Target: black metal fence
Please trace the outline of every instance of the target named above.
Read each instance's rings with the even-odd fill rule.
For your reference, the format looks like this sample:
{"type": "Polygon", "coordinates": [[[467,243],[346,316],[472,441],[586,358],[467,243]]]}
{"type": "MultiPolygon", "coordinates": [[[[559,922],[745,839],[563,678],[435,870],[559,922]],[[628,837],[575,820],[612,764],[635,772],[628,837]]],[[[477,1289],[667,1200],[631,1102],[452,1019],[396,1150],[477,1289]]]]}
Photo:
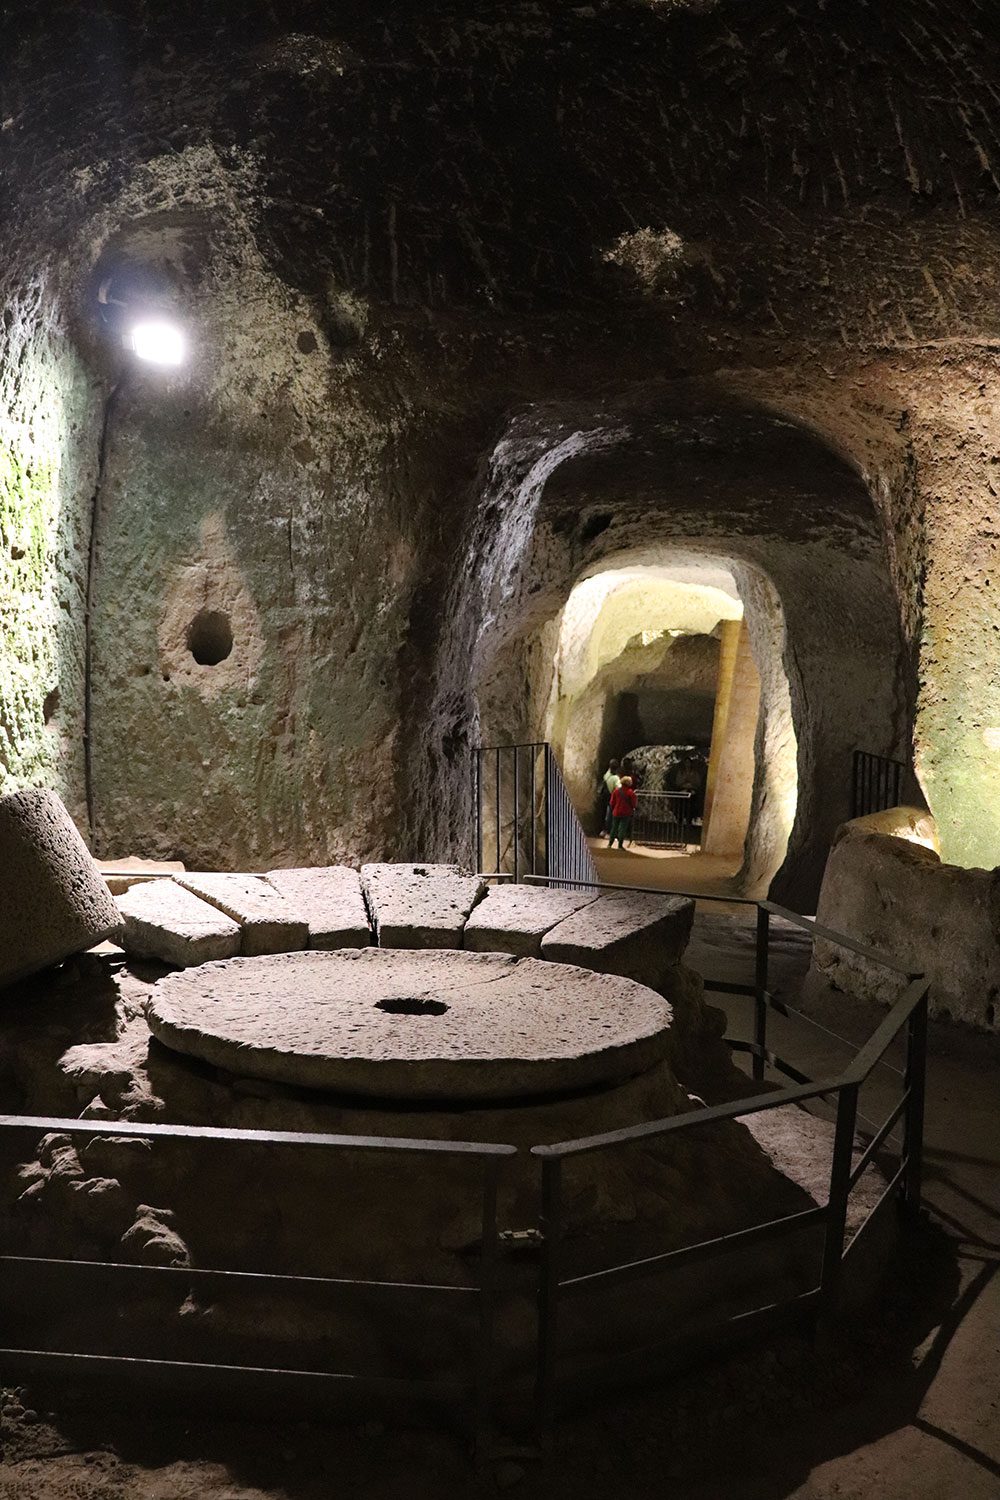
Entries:
{"type": "MultiPolygon", "coordinates": [[[[928,981],[868,947],[771,902],[742,902],[757,907],[755,974],[753,985],[705,979],[706,991],[749,997],[754,1005],[753,1042],[725,1038],[732,1050],[751,1054],[753,1078],[762,1082],[768,1065],[793,1082],[782,1089],[587,1138],[532,1148],[542,1168],[540,1235],[543,1248],[539,1295],[539,1340],[536,1403],[542,1425],[552,1420],[559,1388],[559,1336],[562,1304],[613,1285],[651,1277],[766,1241],[777,1241],[810,1225],[822,1226],[822,1254],[815,1286],[729,1316],[723,1321],[745,1332],[758,1323],[774,1324],[797,1317],[830,1318],[836,1310],[844,1267],[887,1204],[896,1201],[913,1214],[920,1204],[926,1051],[928,981]],[[583,1276],[563,1275],[563,1165],[586,1153],[615,1150],[787,1106],[803,1107],[816,1099],[834,1105],[835,1126],[827,1202],[813,1208],[683,1248],[612,1265],[583,1276]],[[768,1048],[767,1022],[771,1010],[815,1024],[777,999],[768,989],[770,922],[775,916],[883,966],[907,982],[901,996],[844,1073],[816,1082],[768,1048]],[[899,1099],[882,1122],[872,1122],[869,1137],[859,1155],[855,1154],[859,1092],[898,1035],[906,1030],[906,1065],[899,1099]],[[849,1198],[869,1165],[888,1145],[901,1118],[903,1130],[898,1160],[878,1201],[846,1243],[849,1198]]],[[[646,1345],[640,1350],[623,1350],[588,1369],[587,1380],[598,1383],[623,1363],[640,1358],[647,1363],[669,1353],[670,1344],[646,1345]]],[[[697,895],[696,900],[733,900],[697,895]]]]}
{"type": "Polygon", "coordinates": [[[855,818],[886,810],[900,804],[907,767],[900,761],[862,750],[855,750],[853,754],[852,778],[851,817],[855,818]]]}
{"type": "Polygon", "coordinates": [[[501,1168],[518,1150],[510,1144],[186,1126],[182,1125],[0,1115],[0,1133],[52,1132],[73,1137],[130,1137],[150,1141],[186,1141],[196,1148],[289,1147],[336,1153],[398,1154],[422,1159],[463,1158],[481,1166],[479,1271],[476,1285],[276,1274],[241,1270],[0,1254],[0,1266],[8,1289],[14,1275],[23,1275],[42,1295],[42,1313],[48,1303],[46,1278],[58,1276],[61,1296],[77,1294],[82,1306],[96,1298],[109,1309],[108,1328],[116,1326],[114,1292],[140,1280],[149,1285],[171,1280],[187,1287],[249,1286],[278,1296],[296,1289],[307,1301],[332,1288],[425,1304],[428,1337],[435,1329],[441,1297],[473,1303],[476,1319],[470,1366],[445,1379],[376,1376],[359,1369],[282,1368],[177,1359],[152,1351],[139,1357],[108,1353],[106,1349],[53,1350],[43,1347],[0,1347],[0,1377],[4,1380],[41,1375],[154,1378],[182,1383],[278,1381],[299,1391],[311,1389],[334,1396],[339,1392],[467,1406],[478,1436],[485,1432],[491,1408],[494,1371],[494,1319],[497,1291],[498,1249],[497,1194],[501,1168]]]}
{"type": "Polygon", "coordinates": [[[575,879],[598,881],[586,835],[575,811],[551,746],[543,741],[524,744],[480,747],[474,752],[473,786],[476,820],[475,839],[477,870],[490,875],[506,876],[517,882],[529,875],[546,875],[554,882],[575,879]]]}
{"type": "Polygon", "coordinates": [[[637,804],[632,826],[631,841],[653,847],[685,849],[690,842],[697,842],[701,834],[692,824],[693,791],[672,791],[658,792],[638,791],[637,804]]]}
{"type": "Polygon", "coordinates": [[[598,883],[599,878],[585,833],[571,801],[558,764],[550,746],[545,746],[546,787],[546,814],[548,869],[549,883],[557,886],[581,880],[598,883]]]}

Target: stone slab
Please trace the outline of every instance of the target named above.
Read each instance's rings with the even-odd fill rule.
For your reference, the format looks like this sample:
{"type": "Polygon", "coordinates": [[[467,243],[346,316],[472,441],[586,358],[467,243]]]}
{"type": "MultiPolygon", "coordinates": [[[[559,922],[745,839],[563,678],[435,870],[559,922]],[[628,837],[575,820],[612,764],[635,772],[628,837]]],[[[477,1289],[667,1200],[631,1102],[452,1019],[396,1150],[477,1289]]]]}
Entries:
{"type": "Polygon", "coordinates": [[[361,866],[362,887],[375,930],[376,941],[382,948],[460,948],[467,918],[487,889],[477,876],[463,875],[456,864],[396,864],[374,863],[361,866]]]}
{"type": "Polygon", "coordinates": [[[544,959],[576,964],[605,973],[622,975],[655,988],[663,983],[670,969],[680,961],[689,940],[694,914],[694,901],[681,897],[612,892],[599,896],[597,900],[565,919],[543,937],[540,951],[544,959]]]}
{"type": "Polygon", "coordinates": [[[669,1004],[652,991],[624,978],[500,954],[346,949],[228,960],[168,976],[155,986],[146,1012],[150,1029],[163,1045],[237,1074],[295,1086],[392,1099],[510,1099],[591,1088],[642,1073],[666,1057],[672,1014],[669,1004]]]}
{"type": "Polygon", "coordinates": [[[309,940],[308,922],[264,877],[198,872],[190,872],[173,878],[179,885],[206,901],[237,923],[241,929],[240,953],[247,956],[284,952],[307,948],[309,940]]]}
{"type": "Polygon", "coordinates": [[[335,949],[345,947],[366,947],[371,944],[372,936],[358,872],[346,866],[281,869],[268,872],[266,877],[278,892],[287,899],[308,922],[310,949],[335,949]]]}
{"type": "Polygon", "coordinates": [[[599,898],[597,892],[558,890],[511,883],[490,887],[486,896],[473,910],[465,926],[463,944],[466,950],[507,952],[519,956],[540,957],[542,939],[553,927],[599,898]]]}
{"type": "Polygon", "coordinates": [[[122,946],[128,952],[184,967],[235,956],[240,950],[241,930],[236,922],[170,878],[135,884],[116,899],[124,924],[122,946]]]}
{"type": "Polygon", "coordinates": [[[98,868],[60,798],[50,790],[28,789],[0,798],[0,986],[14,982],[117,935],[121,924],[119,913],[98,868]]]}

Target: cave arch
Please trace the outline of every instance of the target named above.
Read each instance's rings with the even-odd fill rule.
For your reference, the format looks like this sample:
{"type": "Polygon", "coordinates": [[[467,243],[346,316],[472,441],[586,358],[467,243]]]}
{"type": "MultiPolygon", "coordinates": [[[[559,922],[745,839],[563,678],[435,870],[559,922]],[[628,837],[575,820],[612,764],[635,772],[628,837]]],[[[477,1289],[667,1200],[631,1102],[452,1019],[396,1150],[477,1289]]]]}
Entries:
{"type": "Polygon", "coordinates": [[[599,410],[553,404],[514,418],[489,459],[476,513],[454,581],[437,679],[453,714],[463,692],[471,730],[511,740],[540,737],[545,727],[537,707],[549,697],[558,616],[576,582],[609,566],[653,566],[668,558],[695,566],[722,562],[738,578],[759,669],[774,687],[776,668],[787,678],[790,722],[795,731],[798,797],[785,856],[778,870],[768,866],[773,854],[777,792],[767,768],[790,727],[760,722],[753,813],[745,851],[743,884],[767,884],[773,896],[812,910],[833,833],[849,813],[851,751],[858,747],[910,759],[912,715],[905,652],[880,519],[858,470],[804,425],[777,412],[697,383],[677,383],[599,410]]]}

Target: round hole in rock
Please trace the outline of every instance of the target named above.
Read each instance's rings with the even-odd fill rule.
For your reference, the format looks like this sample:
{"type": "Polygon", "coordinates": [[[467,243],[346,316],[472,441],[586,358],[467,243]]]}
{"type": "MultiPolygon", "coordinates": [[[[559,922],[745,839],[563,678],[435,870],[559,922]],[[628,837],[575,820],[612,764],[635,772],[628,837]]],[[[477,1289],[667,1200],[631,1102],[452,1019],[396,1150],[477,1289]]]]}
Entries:
{"type": "Polygon", "coordinates": [[[426,998],[417,998],[395,997],[378,1000],[375,1007],[394,1015],[427,1016],[439,1016],[448,1012],[449,1006],[439,1001],[426,998]]]}
{"type": "Polygon", "coordinates": [[[233,637],[229,617],[224,612],[203,609],[192,619],[187,632],[187,647],[198,664],[211,666],[219,664],[231,654],[233,647],[233,637]]]}

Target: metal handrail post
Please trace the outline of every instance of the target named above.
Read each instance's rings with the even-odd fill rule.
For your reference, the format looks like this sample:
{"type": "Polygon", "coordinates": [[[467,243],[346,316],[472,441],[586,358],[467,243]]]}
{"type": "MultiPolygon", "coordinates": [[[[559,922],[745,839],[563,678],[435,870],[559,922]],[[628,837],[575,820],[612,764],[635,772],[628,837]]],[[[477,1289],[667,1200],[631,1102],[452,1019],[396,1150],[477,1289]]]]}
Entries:
{"type": "Polygon", "coordinates": [[[537,855],[536,846],[537,824],[536,801],[536,778],[537,744],[532,744],[529,751],[531,772],[530,783],[530,825],[531,841],[530,846],[531,852],[530,859],[532,875],[537,873],[537,855]]]}
{"type": "Polygon", "coordinates": [[[520,829],[521,825],[520,804],[520,780],[519,773],[520,745],[515,745],[513,749],[513,867],[514,884],[518,883],[519,877],[520,829]]]}
{"type": "Polygon", "coordinates": [[[546,778],[546,875],[552,877],[552,746],[546,740],[546,757],[544,757],[544,778],[546,778]]]}
{"type": "Polygon", "coordinates": [[[502,831],[501,820],[501,751],[499,745],[496,749],[495,780],[495,822],[496,826],[495,865],[496,872],[500,872],[501,866],[502,831]]]}
{"type": "Polygon", "coordinates": [[[845,1235],[848,1198],[850,1192],[854,1141],[858,1107],[859,1087],[857,1083],[847,1083],[839,1090],[833,1153],[827,1209],[821,1281],[821,1313],[828,1319],[835,1314],[839,1295],[845,1235]]]}
{"type": "Polygon", "coordinates": [[[536,1422],[540,1436],[545,1436],[551,1425],[554,1408],[559,1291],[559,1269],[562,1227],[562,1162],[558,1157],[546,1158],[542,1160],[542,1188],[540,1230],[542,1244],[538,1292],[538,1335],[535,1396],[536,1400],[536,1422]]]}
{"type": "Polygon", "coordinates": [[[483,803],[482,772],[482,751],[474,748],[473,755],[473,771],[474,797],[476,813],[476,870],[483,870],[483,803]]]}
{"type": "Polygon", "coordinates": [[[904,1131],[904,1149],[903,1204],[907,1213],[914,1216],[920,1211],[921,1199],[925,1095],[929,985],[926,985],[921,1000],[911,1014],[908,1024],[905,1077],[904,1086],[908,1092],[904,1131]]]}
{"type": "Polygon", "coordinates": [[[757,908],[755,962],[755,997],[754,1042],[759,1051],[755,1051],[752,1058],[752,1075],[755,1081],[763,1080],[765,1073],[765,1055],[767,1037],[767,1001],[769,958],[770,915],[766,907],[760,903],[757,908]]]}
{"type": "Polygon", "coordinates": [[[500,1160],[488,1159],[484,1162],[481,1231],[481,1254],[479,1284],[479,1320],[476,1359],[475,1392],[475,1427],[474,1438],[477,1461],[483,1461],[487,1458],[493,1427],[494,1338],[499,1250],[497,1215],[498,1183],[500,1160]]]}

